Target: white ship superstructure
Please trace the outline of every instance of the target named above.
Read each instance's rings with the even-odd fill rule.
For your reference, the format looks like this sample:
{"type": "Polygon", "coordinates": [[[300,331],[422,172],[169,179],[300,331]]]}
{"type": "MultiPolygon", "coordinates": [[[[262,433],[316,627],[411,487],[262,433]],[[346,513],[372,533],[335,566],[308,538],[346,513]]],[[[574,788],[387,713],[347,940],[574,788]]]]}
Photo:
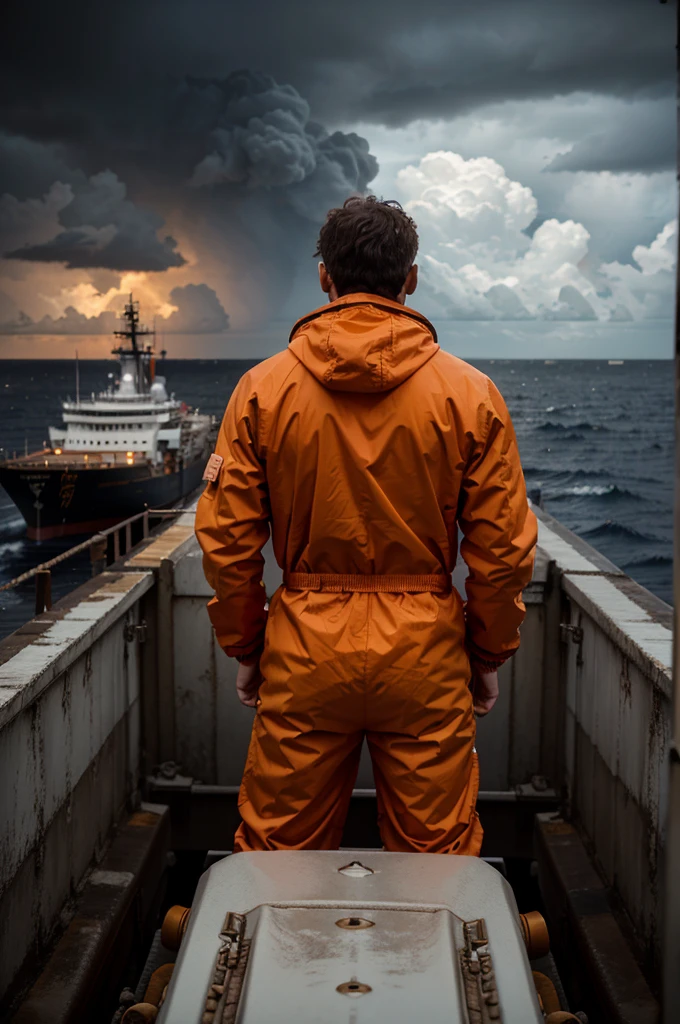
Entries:
{"type": "Polygon", "coordinates": [[[197,412],[190,412],[185,405],[167,393],[165,377],[155,374],[155,355],[150,345],[141,348],[138,339],[154,335],[151,331],[139,324],[139,306],[131,297],[124,314],[125,328],[115,333],[118,337],[130,340],[132,347],[113,349],[120,362],[120,376],[107,390],[83,400],[78,393],[75,401],[68,400],[63,403],[63,426],[49,428],[50,444],[55,453],[90,453],[102,456],[102,464],[108,462],[107,453],[125,453],[126,461],[138,461],[140,457],[150,461],[154,467],[164,467],[169,472],[174,472],[178,465],[191,463],[204,449],[209,420],[197,412]]]}

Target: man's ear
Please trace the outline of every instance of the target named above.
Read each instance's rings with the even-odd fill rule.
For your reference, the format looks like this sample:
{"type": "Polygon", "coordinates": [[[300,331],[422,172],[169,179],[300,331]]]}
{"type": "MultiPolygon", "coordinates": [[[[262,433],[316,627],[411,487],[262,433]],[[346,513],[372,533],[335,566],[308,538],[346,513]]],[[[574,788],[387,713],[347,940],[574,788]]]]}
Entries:
{"type": "Polygon", "coordinates": [[[405,280],[404,289],[405,294],[410,295],[414,293],[417,287],[418,281],[418,267],[415,263],[411,268],[405,280]]]}
{"type": "Polygon", "coordinates": [[[318,263],[320,287],[324,293],[328,294],[333,286],[333,282],[323,262],[318,263]]]}

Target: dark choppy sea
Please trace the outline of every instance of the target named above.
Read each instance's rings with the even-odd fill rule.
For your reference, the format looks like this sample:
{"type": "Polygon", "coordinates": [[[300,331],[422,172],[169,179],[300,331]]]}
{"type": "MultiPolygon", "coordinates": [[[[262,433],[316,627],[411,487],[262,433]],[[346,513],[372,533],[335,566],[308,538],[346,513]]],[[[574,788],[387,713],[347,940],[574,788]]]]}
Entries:
{"type": "MultiPolygon", "coordinates": [[[[496,382],[508,403],[515,425],[529,489],[540,488],[545,508],[643,585],[669,603],[672,597],[673,370],[671,361],[630,361],[614,366],[605,361],[473,361],[496,382]]],[[[7,361],[0,362],[0,450],[0,457],[40,446],[47,435],[47,425],[60,422],[60,402],[75,391],[73,361],[7,361]]],[[[250,363],[241,361],[168,360],[164,371],[176,396],[202,411],[220,416],[235,384],[250,363]]],[[[23,521],[5,493],[0,488],[0,583],[74,545],[74,538],[38,544],[25,539],[23,521]]],[[[7,633],[32,616],[33,587],[23,585],[18,591],[0,592],[0,636],[7,633]]],[[[102,390],[116,365],[103,360],[80,363],[81,394],[102,390]]],[[[88,563],[82,560],[66,564],[53,581],[55,599],[88,577],[88,563]]]]}

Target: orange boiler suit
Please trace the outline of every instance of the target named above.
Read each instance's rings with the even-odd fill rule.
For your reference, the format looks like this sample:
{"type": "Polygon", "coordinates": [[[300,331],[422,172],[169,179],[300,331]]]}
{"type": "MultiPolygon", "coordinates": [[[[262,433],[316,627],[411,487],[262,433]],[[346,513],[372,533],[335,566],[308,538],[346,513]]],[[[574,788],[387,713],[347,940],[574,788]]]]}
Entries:
{"type": "Polygon", "coordinates": [[[228,655],[246,655],[263,647],[259,698],[239,800],[241,819],[234,850],[338,848],[365,736],[372,756],[382,839],[387,850],[479,855],[483,835],[475,808],[479,782],[469,659],[493,669],[516,651],[525,609],[520,595],[531,576],[538,527],[528,504],[513,425],[501,396],[489,377],[439,348],[433,326],[420,313],[379,296],[361,293],[344,296],[297,321],[286,350],[258,364],[241,378],[227,407],[216,448],[222,466],[199,500],[196,521],[206,576],[216,593],[208,608],[218,641],[228,655]],[[262,550],[271,530],[274,552],[285,578],[265,609],[262,550]],[[450,584],[461,527],[461,554],[469,569],[466,605],[450,584]]]}

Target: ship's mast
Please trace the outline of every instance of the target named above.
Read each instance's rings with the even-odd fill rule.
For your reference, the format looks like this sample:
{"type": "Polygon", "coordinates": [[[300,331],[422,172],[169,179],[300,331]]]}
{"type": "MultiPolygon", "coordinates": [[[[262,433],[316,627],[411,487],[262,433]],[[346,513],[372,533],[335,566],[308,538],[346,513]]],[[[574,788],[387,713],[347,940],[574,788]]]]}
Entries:
{"type": "Polygon", "coordinates": [[[121,329],[114,332],[115,337],[129,340],[131,345],[130,349],[120,346],[111,353],[120,357],[124,357],[132,353],[134,357],[136,373],[136,385],[140,392],[148,390],[148,383],[143,371],[142,362],[143,353],[138,344],[138,339],[142,337],[155,338],[155,331],[140,324],[139,309],[139,302],[134,301],[131,293],[124,308],[123,319],[125,326],[121,329]]]}

